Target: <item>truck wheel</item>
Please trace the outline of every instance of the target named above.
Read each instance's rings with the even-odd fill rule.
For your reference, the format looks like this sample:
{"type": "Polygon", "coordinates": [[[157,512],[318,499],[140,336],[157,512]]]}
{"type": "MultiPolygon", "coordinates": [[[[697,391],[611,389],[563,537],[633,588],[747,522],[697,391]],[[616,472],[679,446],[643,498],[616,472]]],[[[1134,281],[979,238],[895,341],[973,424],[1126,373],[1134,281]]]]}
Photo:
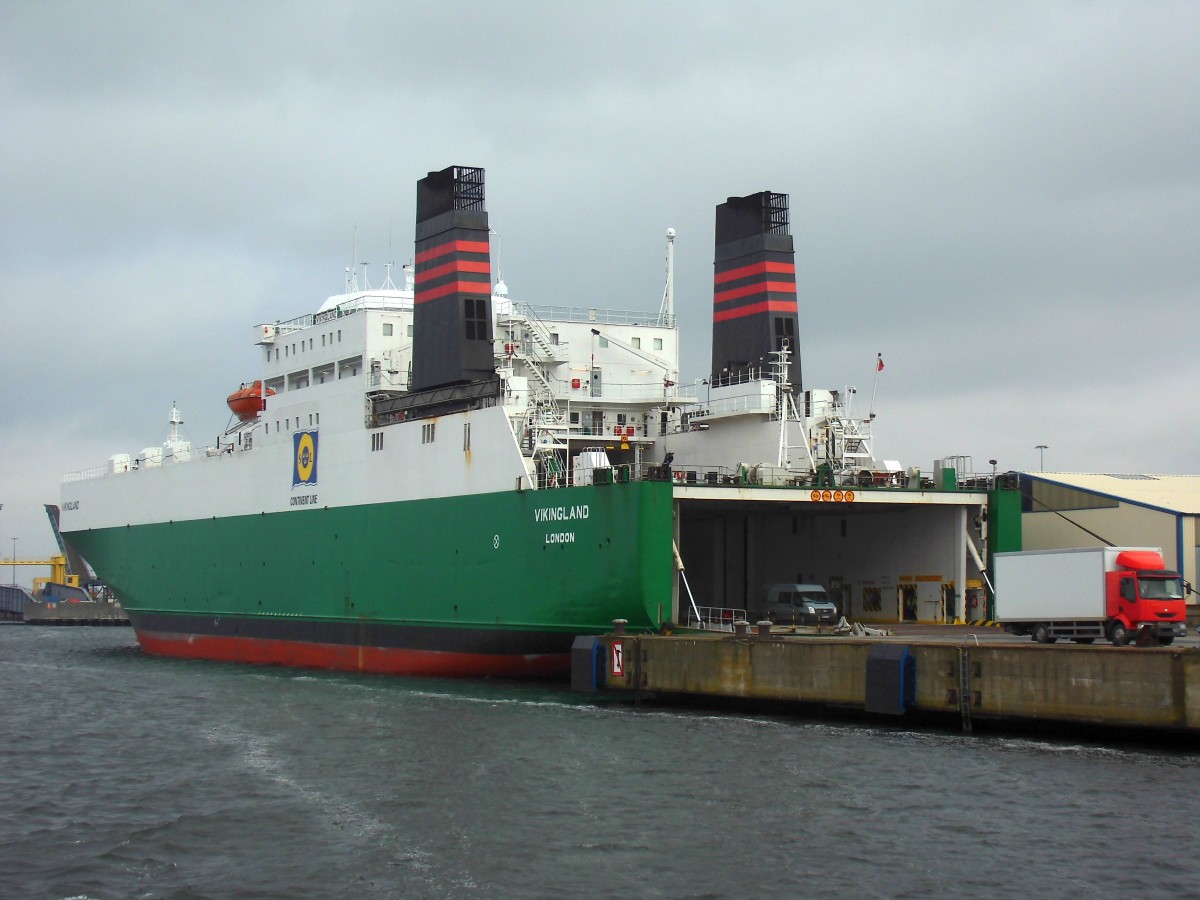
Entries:
{"type": "Polygon", "coordinates": [[[1049,627],[1046,623],[1036,623],[1032,630],[1032,637],[1035,642],[1042,644],[1051,644],[1057,640],[1051,635],[1051,631],[1049,627]]]}
{"type": "Polygon", "coordinates": [[[1128,630],[1120,621],[1113,623],[1110,632],[1110,637],[1111,641],[1114,646],[1123,646],[1128,644],[1130,638],[1128,630]]]}
{"type": "Polygon", "coordinates": [[[1174,635],[1163,635],[1159,637],[1159,644],[1162,646],[1168,646],[1172,644],[1174,640],[1174,635]]]}

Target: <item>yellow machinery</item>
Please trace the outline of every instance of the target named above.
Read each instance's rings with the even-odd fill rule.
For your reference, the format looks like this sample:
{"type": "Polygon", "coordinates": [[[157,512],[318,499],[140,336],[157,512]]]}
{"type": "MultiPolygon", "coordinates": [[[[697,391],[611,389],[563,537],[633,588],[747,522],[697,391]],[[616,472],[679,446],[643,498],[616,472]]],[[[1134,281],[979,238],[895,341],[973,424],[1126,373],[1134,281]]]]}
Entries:
{"type": "Polygon", "coordinates": [[[49,578],[37,577],[33,578],[33,587],[34,593],[40,593],[45,584],[52,582],[76,587],[80,587],[80,580],[78,575],[68,574],[66,557],[62,555],[55,555],[48,559],[40,560],[28,560],[14,559],[0,560],[0,573],[4,567],[33,565],[38,566],[50,566],[51,574],[49,578]]]}

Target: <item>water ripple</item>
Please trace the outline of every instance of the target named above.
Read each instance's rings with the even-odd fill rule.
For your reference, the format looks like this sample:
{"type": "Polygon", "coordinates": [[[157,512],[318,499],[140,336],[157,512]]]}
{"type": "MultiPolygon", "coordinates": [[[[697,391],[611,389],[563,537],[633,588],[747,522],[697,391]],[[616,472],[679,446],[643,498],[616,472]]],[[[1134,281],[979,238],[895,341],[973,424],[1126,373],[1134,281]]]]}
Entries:
{"type": "Polygon", "coordinates": [[[0,892],[2,897],[390,897],[394,896],[807,897],[1021,896],[1068,893],[1162,897],[1194,894],[1200,864],[1180,847],[1200,811],[1200,762],[1194,754],[1016,738],[997,738],[646,707],[597,704],[549,685],[378,678],[156,659],[137,651],[127,630],[0,629],[0,648],[10,680],[24,689],[0,694],[6,739],[0,747],[0,892]]]}

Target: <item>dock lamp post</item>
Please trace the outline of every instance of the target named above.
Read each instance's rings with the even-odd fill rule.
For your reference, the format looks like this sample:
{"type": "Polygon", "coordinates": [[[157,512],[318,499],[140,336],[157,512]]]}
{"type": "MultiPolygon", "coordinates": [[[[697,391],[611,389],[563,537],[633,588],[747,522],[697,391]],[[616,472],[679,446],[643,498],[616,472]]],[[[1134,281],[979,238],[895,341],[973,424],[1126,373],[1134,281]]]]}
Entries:
{"type": "Polygon", "coordinates": [[[1035,447],[1039,452],[1039,471],[1044,471],[1044,451],[1049,446],[1040,444],[1035,447]]]}

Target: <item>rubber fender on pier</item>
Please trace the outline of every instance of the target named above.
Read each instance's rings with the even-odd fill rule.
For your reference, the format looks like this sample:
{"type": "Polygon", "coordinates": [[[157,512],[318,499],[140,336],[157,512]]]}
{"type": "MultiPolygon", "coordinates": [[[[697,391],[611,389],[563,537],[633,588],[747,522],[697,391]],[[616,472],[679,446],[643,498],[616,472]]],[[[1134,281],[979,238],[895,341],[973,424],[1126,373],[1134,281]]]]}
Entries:
{"type": "Polygon", "coordinates": [[[864,709],[868,712],[893,715],[902,715],[915,699],[915,659],[910,653],[907,644],[881,643],[870,647],[866,664],[866,685],[864,709]]]}
{"type": "Polygon", "coordinates": [[[605,681],[605,669],[607,658],[606,647],[601,638],[594,635],[577,635],[574,640],[571,652],[571,687],[572,691],[593,692],[603,689],[605,681]]]}

